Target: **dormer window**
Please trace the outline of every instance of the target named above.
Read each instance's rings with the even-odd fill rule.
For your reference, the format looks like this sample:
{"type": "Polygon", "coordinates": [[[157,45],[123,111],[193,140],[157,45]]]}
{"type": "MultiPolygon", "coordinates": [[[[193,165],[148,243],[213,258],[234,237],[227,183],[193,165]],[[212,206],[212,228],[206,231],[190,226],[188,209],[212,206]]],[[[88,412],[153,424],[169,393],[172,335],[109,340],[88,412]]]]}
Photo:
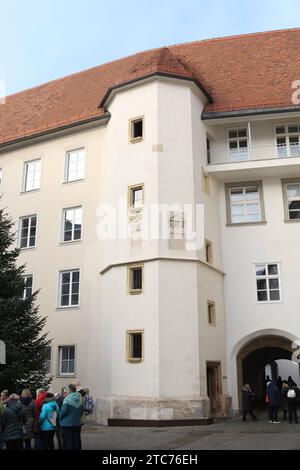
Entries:
{"type": "Polygon", "coordinates": [[[136,143],[142,141],[144,137],[144,121],[143,117],[138,117],[140,118],[135,118],[130,120],[130,142],[132,143],[136,143]]]}

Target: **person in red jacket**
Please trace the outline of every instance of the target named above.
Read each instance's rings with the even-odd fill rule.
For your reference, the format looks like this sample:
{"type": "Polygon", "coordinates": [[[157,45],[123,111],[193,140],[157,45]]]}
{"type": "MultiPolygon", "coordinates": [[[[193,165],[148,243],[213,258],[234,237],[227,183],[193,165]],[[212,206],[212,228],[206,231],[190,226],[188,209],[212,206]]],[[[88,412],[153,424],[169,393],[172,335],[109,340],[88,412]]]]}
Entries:
{"type": "MultiPolygon", "coordinates": [[[[36,403],[37,409],[36,422],[39,423],[39,419],[42,409],[46,396],[46,391],[42,388],[36,390],[36,403]]],[[[40,450],[41,446],[40,445],[40,430],[41,429],[37,428],[35,433],[34,442],[34,449],[36,450],[40,450]]]]}

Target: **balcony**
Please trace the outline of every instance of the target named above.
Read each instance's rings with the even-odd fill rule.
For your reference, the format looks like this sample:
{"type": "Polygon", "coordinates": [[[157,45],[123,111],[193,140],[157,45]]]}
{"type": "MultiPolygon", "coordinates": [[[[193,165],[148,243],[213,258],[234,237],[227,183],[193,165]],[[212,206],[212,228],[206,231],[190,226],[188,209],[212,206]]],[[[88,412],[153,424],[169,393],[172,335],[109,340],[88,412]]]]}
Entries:
{"type": "Polygon", "coordinates": [[[281,177],[300,176],[300,147],[299,142],[284,144],[275,143],[272,145],[250,145],[248,141],[247,144],[239,147],[231,148],[227,145],[212,145],[208,153],[208,162],[205,171],[218,179],[225,181],[233,181],[242,178],[246,179],[277,176],[281,177]]]}

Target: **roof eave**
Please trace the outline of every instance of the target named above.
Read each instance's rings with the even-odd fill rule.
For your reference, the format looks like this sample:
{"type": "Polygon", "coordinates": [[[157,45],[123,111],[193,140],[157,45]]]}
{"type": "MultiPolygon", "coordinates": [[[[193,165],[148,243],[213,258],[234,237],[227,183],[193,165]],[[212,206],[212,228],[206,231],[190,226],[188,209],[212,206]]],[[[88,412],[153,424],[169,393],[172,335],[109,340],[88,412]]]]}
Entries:
{"type": "Polygon", "coordinates": [[[281,113],[300,112],[300,105],[290,105],[292,106],[266,107],[260,107],[248,109],[241,109],[225,111],[217,111],[207,112],[204,110],[202,114],[202,120],[214,120],[228,118],[233,118],[233,117],[237,118],[250,116],[276,114],[281,113]]]}

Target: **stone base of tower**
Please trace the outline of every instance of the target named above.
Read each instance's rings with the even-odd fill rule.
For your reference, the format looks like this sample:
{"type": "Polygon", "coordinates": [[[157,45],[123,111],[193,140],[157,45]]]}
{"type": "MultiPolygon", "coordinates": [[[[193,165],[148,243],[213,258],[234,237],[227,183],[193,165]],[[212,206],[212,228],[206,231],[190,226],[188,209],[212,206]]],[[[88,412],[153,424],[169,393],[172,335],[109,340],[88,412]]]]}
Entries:
{"type": "Polygon", "coordinates": [[[97,424],[105,425],[126,426],[168,426],[212,424],[212,418],[229,418],[232,416],[231,397],[225,396],[220,396],[218,402],[218,407],[212,417],[210,402],[208,398],[192,399],[154,399],[132,398],[113,398],[97,399],[96,404],[95,417],[97,424]]]}

